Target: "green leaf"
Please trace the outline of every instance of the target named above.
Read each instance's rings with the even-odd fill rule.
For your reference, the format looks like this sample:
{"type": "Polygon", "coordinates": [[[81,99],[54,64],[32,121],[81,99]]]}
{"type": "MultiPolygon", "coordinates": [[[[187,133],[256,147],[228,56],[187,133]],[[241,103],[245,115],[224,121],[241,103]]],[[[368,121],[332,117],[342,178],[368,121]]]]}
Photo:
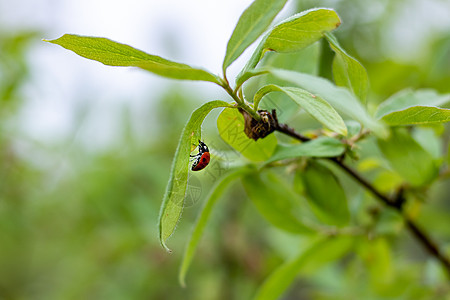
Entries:
{"type": "Polygon", "coordinates": [[[334,107],[337,111],[350,117],[358,121],[371,130],[377,135],[381,137],[386,137],[389,133],[383,125],[372,117],[362,105],[360,101],[350,92],[345,88],[335,86],[334,84],[327,80],[316,76],[286,70],[276,69],[267,69],[270,73],[279,78],[295,84],[308,91],[323,98],[334,107]]]}
{"type": "Polygon", "coordinates": [[[348,130],[348,138],[354,137],[360,134],[361,132],[361,124],[353,120],[348,120],[345,122],[348,130]]]}
{"type": "Polygon", "coordinates": [[[446,162],[449,167],[450,165],[450,144],[448,144],[447,152],[446,156],[447,154],[446,162]]]}
{"type": "Polygon", "coordinates": [[[398,111],[402,111],[408,108],[416,106],[439,106],[444,104],[450,101],[450,94],[439,95],[436,91],[428,89],[415,90],[407,89],[399,92],[393,95],[382,103],[379,106],[375,115],[379,119],[391,113],[398,111]]]}
{"type": "Polygon", "coordinates": [[[285,184],[273,174],[269,173],[262,175],[257,172],[253,172],[242,177],[242,181],[247,194],[263,217],[273,225],[280,229],[293,233],[308,233],[313,232],[311,228],[304,224],[304,220],[299,216],[301,209],[300,205],[296,205],[295,199],[299,197],[285,184]]]}
{"type": "Polygon", "coordinates": [[[272,157],[267,160],[266,163],[272,162],[285,159],[303,157],[335,157],[340,155],[344,152],[346,147],[338,140],[333,138],[327,137],[320,137],[310,141],[297,144],[291,144],[287,145],[279,144],[278,145],[272,157]]]}
{"type": "Polygon", "coordinates": [[[310,45],[323,37],[324,33],[333,30],[339,26],[341,22],[336,12],[332,9],[320,8],[316,8],[295,15],[285,20],[271,29],[265,36],[255,51],[247,64],[237,77],[236,82],[241,82],[240,77],[248,71],[254,68],[262,58],[266,51],[273,51],[281,53],[293,52],[298,51],[310,45]]]}
{"type": "Polygon", "coordinates": [[[202,208],[195,225],[184,253],[179,275],[180,284],[184,287],[185,285],[185,277],[193,258],[198,244],[215,205],[227,188],[233,181],[249,171],[249,168],[241,168],[230,172],[220,179],[212,188],[202,208]]]}
{"type": "Polygon", "coordinates": [[[251,44],[264,32],[279,12],[284,6],[287,0],[255,0],[243,13],[240,18],[227,45],[226,54],[223,63],[223,69],[225,74],[226,68],[234,62],[244,51],[251,44]]]}
{"type": "Polygon", "coordinates": [[[192,67],[188,65],[175,62],[153,55],[148,54],[125,44],[118,43],[107,38],[91,37],[68,34],[66,34],[59,38],[54,40],[44,40],[59,45],[67,49],[72,51],[81,56],[89,59],[98,61],[106,65],[113,66],[122,66],[137,67],[165,77],[176,79],[208,81],[213,83],[220,84],[220,79],[216,76],[204,70],[192,67]]]}
{"type": "Polygon", "coordinates": [[[410,283],[413,278],[406,278],[402,275],[411,276],[406,274],[399,274],[399,273],[394,264],[395,260],[392,256],[392,251],[387,240],[383,238],[378,238],[361,243],[357,250],[364,263],[364,266],[368,276],[371,289],[375,291],[378,295],[393,299],[398,299],[402,297],[407,289],[410,288],[410,283]]]}
{"type": "Polygon", "coordinates": [[[334,30],[339,26],[341,22],[339,17],[333,9],[319,8],[315,8],[292,16],[274,27],[270,32],[264,42],[264,50],[280,52],[293,52],[298,51],[310,45],[323,37],[324,33],[334,30]]]}
{"type": "Polygon", "coordinates": [[[443,155],[442,151],[443,147],[443,141],[435,131],[433,128],[421,127],[415,127],[412,135],[413,137],[423,149],[430,153],[435,160],[441,159],[443,155]]]}
{"type": "Polygon", "coordinates": [[[414,125],[420,124],[423,125],[450,122],[450,109],[446,109],[437,107],[427,106],[414,106],[400,111],[396,111],[385,115],[381,118],[387,124],[391,126],[414,125]]]}
{"type": "Polygon", "coordinates": [[[311,74],[318,74],[319,70],[319,65],[320,61],[321,51],[320,43],[314,43],[301,50],[295,52],[285,53],[270,52],[266,53],[263,59],[260,63],[265,66],[270,67],[291,70],[311,74]]]}
{"type": "Polygon", "coordinates": [[[385,158],[389,161],[391,167],[401,176],[412,185],[417,186],[421,186],[428,183],[436,177],[438,173],[438,169],[433,159],[432,155],[425,150],[409,135],[407,131],[402,128],[398,128],[397,130],[393,130],[389,138],[385,140],[381,139],[378,139],[378,145],[385,158]]]}
{"type": "Polygon", "coordinates": [[[325,36],[330,46],[336,54],[333,61],[333,74],[335,82],[338,86],[348,87],[363,103],[365,103],[368,89],[369,82],[367,73],[364,67],[354,58],[347,54],[345,50],[340,46],[337,40],[332,33],[325,33],[325,36]]]}
{"type": "Polygon", "coordinates": [[[352,237],[344,236],[334,237],[322,238],[310,244],[307,248],[300,252],[297,256],[283,264],[270,275],[259,288],[253,300],[275,300],[280,298],[301,271],[306,271],[311,272],[333,261],[337,260],[349,252],[353,247],[354,242],[352,237]]]}
{"type": "Polygon", "coordinates": [[[254,161],[263,161],[269,158],[275,150],[277,143],[276,137],[272,134],[256,141],[248,138],[244,132],[244,119],[241,113],[235,108],[226,108],[219,116],[217,122],[219,133],[222,139],[245,157],[254,161]]]}
{"type": "Polygon", "coordinates": [[[260,101],[265,95],[271,92],[283,92],[319,122],[329,129],[343,135],[347,135],[347,129],[345,123],[339,115],[329,103],[320,97],[312,94],[302,89],[293,87],[280,87],[276,85],[268,85],[263,87],[255,94],[254,101],[254,106],[257,108],[260,101]]]}
{"type": "Polygon", "coordinates": [[[192,113],[189,120],[184,128],[179,141],[177,149],[175,153],[166,190],[161,207],[159,218],[159,235],[162,246],[168,251],[170,251],[165,242],[173,233],[182,213],[187,185],[188,174],[190,153],[193,145],[198,143],[198,140],[201,139],[201,125],[206,117],[212,109],[220,107],[229,107],[228,103],[221,101],[212,101],[203,105],[192,113]]]}
{"type": "Polygon", "coordinates": [[[389,170],[381,170],[376,176],[372,182],[372,183],[376,189],[383,193],[389,193],[396,189],[398,189],[404,182],[403,178],[397,173],[393,171],[389,170]]]}
{"type": "Polygon", "coordinates": [[[309,161],[308,165],[302,174],[303,184],[311,207],[318,218],[323,222],[328,224],[340,226],[345,225],[349,222],[350,216],[347,203],[347,198],[343,188],[334,174],[326,167],[314,161],[309,161]]]}

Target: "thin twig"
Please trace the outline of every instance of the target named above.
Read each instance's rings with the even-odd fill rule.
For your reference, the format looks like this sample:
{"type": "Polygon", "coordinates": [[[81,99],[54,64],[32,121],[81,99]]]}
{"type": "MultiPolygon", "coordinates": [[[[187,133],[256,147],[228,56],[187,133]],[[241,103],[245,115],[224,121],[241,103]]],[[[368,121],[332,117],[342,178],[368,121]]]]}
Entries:
{"type": "MultiPolygon", "coordinates": [[[[356,181],[358,182],[374,195],[377,199],[386,205],[395,209],[401,214],[405,222],[406,226],[409,230],[430,254],[440,261],[447,272],[447,274],[450,278],[450,259],[444,254],[423,229],[419,228],[417,224],[405,214],[403,207],[405,201],[403,192],[402,190],[392,199],[379,191],[368,181],[352,168],[344,163],[343,156],[338,157],[330,157],[328,159],[336,164],[344,171],[356,181]]],[[[308,141],[311,139],[298,133],[286,124],[280,124],[277,119],[276,110],[272,110],[272,115],[271,126],[273,126],[272,130],[278,131],[298,140],[304,142],[308,141]]],[[[237,102],[239,106],[250,114],[256,121],[262,121],[259,112],[254,112],[245,102],[242,98],[237,95],[229,85],[226,79],[221,85],[233,99],[237,102]]]]}
{"type": "MultiPolygon", "coordinates": [[[[397,210],[402,216],[408,229],[413,235],[433,257],[440,261],[447,272],[447,274],[450,278],[450,259],[446,256],[432,240],[426,232],[422,229],[411,219],[404,213],[403,204],[405,200],[402,192],[399,192],[396,197],[392,199],[378,190],[355,170],[344,163],[341,159],[335,157],[331,157],[327,159],[332,161],[356,181],[366,188],[370,192],[380,201],[384,203],[384,204],[397,210]]],[[[275,130],[283,133],[302,142],[309,141],[310,139],[298,133],[292,128],[285,124],[279,124],[277,119],[275,128],[275,130]]],[[[276,118],[276,112],[275,114],[275,120],[276,118]]]]}

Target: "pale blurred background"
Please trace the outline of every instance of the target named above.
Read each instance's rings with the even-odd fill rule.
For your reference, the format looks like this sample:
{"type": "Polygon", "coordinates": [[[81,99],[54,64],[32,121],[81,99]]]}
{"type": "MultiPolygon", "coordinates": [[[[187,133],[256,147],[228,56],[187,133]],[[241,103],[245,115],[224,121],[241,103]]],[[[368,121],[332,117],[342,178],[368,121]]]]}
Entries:
{"type": "MultiPolygon", "coordinates": [[[[126,68],[111,68],[83,59],[58,47],[41,42],[41,38],[52,39],[67,33],[106,37],[163,57],[195,66],[201,66],[219,75],[227,41],[241,13],[252,1],[210,1],[206,0],[184,1],[142,1],[134,0],[126,3],[117,1],[32,1],[28,0],[0,1],[0,23],[2,35],[7,37],[26,32],[35,34],[29,39],[24,57],[29,73],[22,92],[27,100],[20,113],[21,130],[46,141],[55,141],[71,133],[75,109],[86,104],[102,112],[83,121],[88,128],[79,138],[90,148],[105,147],[113,141],[118,125],[114,118],[124,105],[130,107],[136,133],[143,138],[158,127],[142,128],[140,121],[142,109],[154,104],[174,82],[142,71],[126,68]]],[[[287,16],[296,10],[296,5],[306,8],[317,6],[336,7],[343,20],[337,35],[354,34],[355,38],[350,41],[356,56],[379,62],[389,60],[418,66],[431,50],[430,45],[442,35],[448,34],[450,26],[450,1],[440,0],[406,0],[386,1],[290,1],[277,20],[287,16]]],[[[200,103],[219,96],[226,97],[212,84],[192,82],[176,82],[177,86],[195,91],[200,103]]],[[[230,68],[230,77],[237,73],[249,56],[248,52],[230,68]]]]}
{"type": "MultiPolygon", "coordinates": [[[[175,252],[171,255],[166,254],[157,242],[157,217],[173,154],[183,125],[193,109],[210,100],[229,100],[219,88],[209,83],[172,81],[137,69],[108,67],[80,57],[58,46],[41,41],[57,38],[66,33],[106,37],[171,60],[205,68],[219,75],[227,42],[240,15],[252,1],[235,0],[101,1],[91,0],[69,1],[0,0],[0,299],[248,299],[269,272],[295,251],[292,237],[270,229],[245,199],[238,185],[226,199],[242,199],[231,204],[225,200],[220,205],[188,277],[188,289],[181,289],[176,278],[182,251],[199,205],[186,209],[185,215],[170,243],[175,252]]],[[[371,81],[371,99],[376,103],[405,87],[434,88],[443,93],[450,93],[450,0],[303,1],[289,1],[277,20],[299,11],[318,6],[335,8],[344,22],[336,33],[344,48],[366,65],[371,81]]],[[[307,289],[294,289],[285,299],[314,299],[314,287],[328,284],[328,275],[306,282],[307,289]]],[[[207,140],[220,145],[213,115],[204,126],[207,140]]],[[[237,74],[251,53],[247,52],[230,67],[229,78],[237,74]]],[[[342,293],[348,292],[343,284],[342,293]]]]}

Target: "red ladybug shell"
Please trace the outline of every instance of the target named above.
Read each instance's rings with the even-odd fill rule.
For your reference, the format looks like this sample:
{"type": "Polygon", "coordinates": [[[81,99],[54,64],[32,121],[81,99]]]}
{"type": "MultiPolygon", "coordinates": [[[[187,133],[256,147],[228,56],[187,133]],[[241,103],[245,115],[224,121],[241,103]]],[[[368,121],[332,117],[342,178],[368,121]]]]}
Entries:
{"type": "Polygon", "coordinates": [[[203,169],[209,164],[210,160],[210,153],[208,152],[204,152],[196,159],[192,166],[192,171],[198,171],[203,169]]]}

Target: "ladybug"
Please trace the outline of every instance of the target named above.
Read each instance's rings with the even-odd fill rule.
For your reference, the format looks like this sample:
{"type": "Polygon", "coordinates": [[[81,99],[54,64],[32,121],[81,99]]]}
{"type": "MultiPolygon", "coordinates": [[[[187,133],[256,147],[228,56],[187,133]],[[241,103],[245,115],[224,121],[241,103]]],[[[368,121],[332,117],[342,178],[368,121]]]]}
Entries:
{"type": "Polygon", "coordinates": [[[206,144],[199,140],[198,149],[199,153],[195,155],[191,155],[190,157],[194,157],[194,161],[191,170],[194,171],[199,171],[203,169],[209,164],[210,160],[210,155],[209,150],[206,144]]]}

